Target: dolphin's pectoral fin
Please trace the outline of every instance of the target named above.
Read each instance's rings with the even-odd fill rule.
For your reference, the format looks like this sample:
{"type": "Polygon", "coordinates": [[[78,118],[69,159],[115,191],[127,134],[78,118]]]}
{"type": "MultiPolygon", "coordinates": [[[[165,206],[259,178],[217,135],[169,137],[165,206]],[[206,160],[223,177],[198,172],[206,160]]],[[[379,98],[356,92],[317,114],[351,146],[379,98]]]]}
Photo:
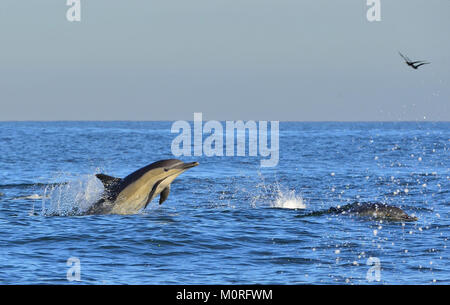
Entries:
{"type": "Polygon", "coordinates": [[[119,178],[114,177],[103,174],[96,174],[95,176],[102,182],[105,188],[106,189],[113,185],[114,184],[121,181],[121,179],[119,178]]]}
{"type": "Polygon", "coordinates": [[[168,197],[170,192],[170,185],[168,185],[160,194],[160,198],[159,202],[160,206],[168,197]]]}

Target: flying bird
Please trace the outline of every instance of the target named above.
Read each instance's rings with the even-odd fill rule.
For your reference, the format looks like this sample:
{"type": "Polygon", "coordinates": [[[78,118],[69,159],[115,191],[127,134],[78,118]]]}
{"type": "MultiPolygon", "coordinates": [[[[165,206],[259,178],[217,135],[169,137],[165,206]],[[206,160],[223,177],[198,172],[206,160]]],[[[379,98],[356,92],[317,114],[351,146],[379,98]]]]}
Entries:
{"type": "Polygon", "coordinates": [[[414,69],[418,69],[418,67],[419,67],[426,64],[430,64],[429,62],[421,61],[412,61],[406,56],[399,52],[400,56],[404,59],[406,64],[414,69]]]}

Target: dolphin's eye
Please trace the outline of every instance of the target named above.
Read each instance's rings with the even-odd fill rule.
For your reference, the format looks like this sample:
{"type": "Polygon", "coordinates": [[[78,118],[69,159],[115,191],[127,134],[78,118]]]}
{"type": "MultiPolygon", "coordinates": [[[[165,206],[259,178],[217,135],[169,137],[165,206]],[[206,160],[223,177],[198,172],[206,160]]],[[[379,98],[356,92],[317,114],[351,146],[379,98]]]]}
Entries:
{"type": "Polygon", "coordinates": [[[164,168],[165,173],[166,172],[170,170],[168,168],[164,168]]]}

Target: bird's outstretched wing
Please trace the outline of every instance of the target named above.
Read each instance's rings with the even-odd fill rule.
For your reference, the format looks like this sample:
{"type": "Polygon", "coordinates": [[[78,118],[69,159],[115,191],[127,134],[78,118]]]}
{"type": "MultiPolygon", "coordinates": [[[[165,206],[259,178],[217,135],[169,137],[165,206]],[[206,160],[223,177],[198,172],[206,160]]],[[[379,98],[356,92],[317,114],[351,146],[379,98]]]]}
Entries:
{"type": "Polygon", "coordinates": [[[431,64],[428,62],[423,62],[413,67],[417,68],[416,69],[421,66],[427,64],[431,64]]]}
{"type": "Polygon", "coordinates": [[[400,56],[407,62],[411,62],[409,58],[401,53],[399,51],[400,56]]]}
{"type": "Polygon", "coordinates": [[[410,62],[410,64],[424,63],[426,61],[413,61],[415,62],[410,62]]]}

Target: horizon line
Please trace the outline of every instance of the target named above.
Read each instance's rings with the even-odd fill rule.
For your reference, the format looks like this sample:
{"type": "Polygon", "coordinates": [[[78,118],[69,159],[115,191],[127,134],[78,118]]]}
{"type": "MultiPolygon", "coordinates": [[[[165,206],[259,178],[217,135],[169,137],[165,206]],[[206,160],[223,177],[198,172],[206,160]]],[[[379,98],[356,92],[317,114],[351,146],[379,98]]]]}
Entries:
{"type": "MultiPolygon", "coordinates": [[[[240,119],[236,120],[222,119],[209,119],[201,121],[217,121],[221,122],[232,121],[271,121],[299,123],[423,123],[449,123],[450,120],[384,120],[313,120],[309,121],[305,120],[301,120],[297,121],[293,120],[270,120],[266,119],[262,120],[250,120],[240,119]]],[[[112,119],[100,120],[85,120],[81,119],[79,120],[0,120],[0,123],[17,123],[24,122],[22,123],[30,122],[42,123],[49,122],[47,123],[56,122],[98,122],[168,122],[185,121],[192,122],[195,120],[184,120],[180,119],[174,120],[128,120],[124,119],[116,120],[112,119]]]]}

